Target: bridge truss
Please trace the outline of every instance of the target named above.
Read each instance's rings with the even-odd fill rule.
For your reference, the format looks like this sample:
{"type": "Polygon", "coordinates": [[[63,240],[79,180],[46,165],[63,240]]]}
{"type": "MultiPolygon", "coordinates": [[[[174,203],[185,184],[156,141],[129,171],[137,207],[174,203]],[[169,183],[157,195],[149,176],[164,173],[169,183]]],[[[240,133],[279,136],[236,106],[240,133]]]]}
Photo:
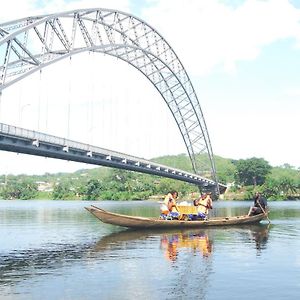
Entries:
{"type": "Polygon", "coordinates": [[[171,112],[179,129],[185,144],[195,172],[212,178],[217,183],[216,171],[212,148],[205,120],[195,91],[188,75],[177,55],[165,39],[152,27],[142,20],[127,13],[108,9],[82,9],[59,13],[29,17],[0,24],[0,92],[18,81],[43,68],[58,61],[85,51],[97,52],[113,56],[126,62],[144,74],[161,95],[171,112]],[[203,154],[207,154],[207,160],[203,160],[203,154]]]}

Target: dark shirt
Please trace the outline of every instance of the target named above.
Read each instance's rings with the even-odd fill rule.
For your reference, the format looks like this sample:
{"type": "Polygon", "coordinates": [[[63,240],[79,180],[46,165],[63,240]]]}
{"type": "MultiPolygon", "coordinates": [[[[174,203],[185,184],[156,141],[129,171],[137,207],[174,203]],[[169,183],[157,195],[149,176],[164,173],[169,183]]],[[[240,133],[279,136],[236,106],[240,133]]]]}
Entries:
{"type": "Polygon", "coordinates": [[[265,197],[261,196],[257,197],[259,198],[255,198],[254,202],[254,206],[256,207],[260,207],[260,205],[261,205],[264,210],[267,206],[267,199],[265,197]],[[259,206],[258,201],[260,204],[259,206]]]}

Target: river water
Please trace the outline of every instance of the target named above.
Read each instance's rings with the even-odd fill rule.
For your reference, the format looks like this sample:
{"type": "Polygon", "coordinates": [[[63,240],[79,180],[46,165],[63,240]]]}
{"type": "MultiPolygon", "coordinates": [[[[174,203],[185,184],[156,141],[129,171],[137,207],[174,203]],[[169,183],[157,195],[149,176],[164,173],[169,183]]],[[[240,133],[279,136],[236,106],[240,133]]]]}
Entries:
{"type": "MultiPolygon", "coordinates": [[[[102,223],[83,208],[93,204],[112,211],[134,215],[154,216],[159,214],[158,204],[150,201],[123,202],[103,201],[99,202],[67,201],[14,201],[2,200],[0,204],[0,299],[4,300],[109,299],[282,299],[299,299],[300,291],[300,201],[269,202],[271,224],[265,221],[259,225],[192,230],[160,231],[132,231],[102,223]]],[[[230,215],[247,214],[251,202],[227,201],[214,202],[213,215],[230,215]]]]}

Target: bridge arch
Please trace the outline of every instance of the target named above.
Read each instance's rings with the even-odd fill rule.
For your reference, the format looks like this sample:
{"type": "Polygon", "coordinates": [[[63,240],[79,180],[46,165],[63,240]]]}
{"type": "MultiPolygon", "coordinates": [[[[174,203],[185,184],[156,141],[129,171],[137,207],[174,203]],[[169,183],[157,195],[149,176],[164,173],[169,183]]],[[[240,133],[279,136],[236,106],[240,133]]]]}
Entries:
{"type": "Polygon", "coordinates": [[[97,52],[113,56],[126,62],[141,72],[153,85],[163,98],[175,120],[185,144],[195,173],[208,175],[206,166],[200,158],[200,154],[207,154],[210,175],[217,183],[216,171],[212,148],[205,120],[195,91],[188,75],[177,55],[165,39],[151,26],[142,20],[130,14],[115,10],[96,8],[98,9],[82,9],[47,15],[28,17],[0,24],[0,93],[9,86],[37,71],[60,60],[85,51],[97,52]]]}

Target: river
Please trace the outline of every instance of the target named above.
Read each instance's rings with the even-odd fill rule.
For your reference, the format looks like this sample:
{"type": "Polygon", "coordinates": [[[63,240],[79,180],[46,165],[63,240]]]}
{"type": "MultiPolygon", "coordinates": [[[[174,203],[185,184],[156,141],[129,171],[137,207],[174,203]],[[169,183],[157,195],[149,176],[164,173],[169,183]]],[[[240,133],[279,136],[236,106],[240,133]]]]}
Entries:
{"type": "MultiPolygon", "coordinates": [[[[157,231],[132,231],[102,223],[83,208],[93,203],[111,211],[134,215],[154,216],[159,214],[158,203],[148,201],[120,202],[108,201],[24,201],[0,200],[0,300],[45,300],[68,299],[72,300],[105,299],[229,299],[299,299],[300,291],[300,201],[269,202],[271,224],[265,221],[258,225],[195,230],[157,231]]],[[[213,215],[235,215],[247,213],[251,202],[229,201],[219,201],[214,203],[213,215]]]]}

